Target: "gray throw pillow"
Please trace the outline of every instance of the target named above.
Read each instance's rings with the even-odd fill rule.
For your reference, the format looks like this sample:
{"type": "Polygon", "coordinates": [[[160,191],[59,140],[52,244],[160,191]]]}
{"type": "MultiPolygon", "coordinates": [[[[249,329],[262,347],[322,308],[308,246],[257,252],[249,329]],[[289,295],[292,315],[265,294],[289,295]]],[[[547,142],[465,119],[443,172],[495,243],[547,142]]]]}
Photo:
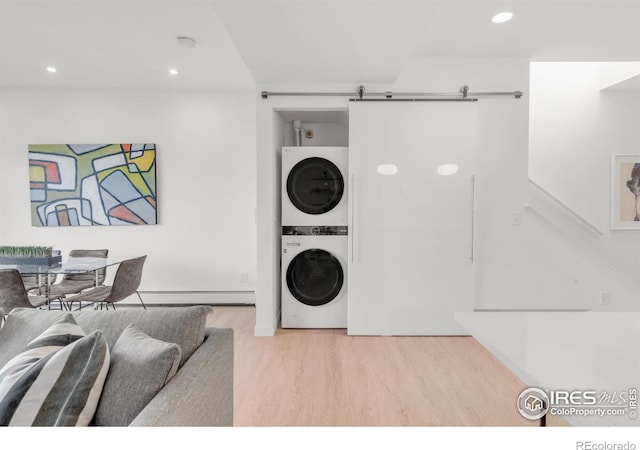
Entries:
{"type": "Polygon", "coordinates": [[[101,426],[128,426],[170,379],[176,374],[181,358],[181,349],[178,344],[166,342],[152,338],[142,332],[134,325],[130,324],[121,334],[112,349],[110,368],[95,416],[95,424],[101,426]]]}
{"type": "Polygon", "coordinates": [[[101,332],[97,330],[87,336],[77,324],[71,314],[66,314],[59,319],[32,341],[0,370],[0,425],[19,426],[85,426],[89,424],[95,412],[109,367],[109,350],[101,332]]]}

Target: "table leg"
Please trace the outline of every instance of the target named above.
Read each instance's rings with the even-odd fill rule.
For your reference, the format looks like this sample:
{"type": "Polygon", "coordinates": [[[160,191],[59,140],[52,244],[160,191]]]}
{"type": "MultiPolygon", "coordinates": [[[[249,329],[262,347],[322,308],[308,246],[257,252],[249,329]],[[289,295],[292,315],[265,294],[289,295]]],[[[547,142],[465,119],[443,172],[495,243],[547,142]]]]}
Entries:
{"type": "Polygon", "coordinates": [[[47,309],[50,310],[51,308],[51,299],[50,295],[51,291],[51,278],[48,273],[46,277],[47,279],[47,286],[46,290],[47,300],[47,309]]]}

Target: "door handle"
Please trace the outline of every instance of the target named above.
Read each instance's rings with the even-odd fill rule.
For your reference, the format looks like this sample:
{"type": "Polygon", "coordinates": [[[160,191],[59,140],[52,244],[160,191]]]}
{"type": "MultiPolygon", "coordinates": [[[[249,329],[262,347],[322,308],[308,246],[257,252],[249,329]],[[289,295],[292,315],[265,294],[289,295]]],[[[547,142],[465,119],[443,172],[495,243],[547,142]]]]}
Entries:
{"type": "Polygon", "coordinates": [[[356,188],[356,179],[355,175],[351,175],[350,189],[351,209],[350,208],[351,216],[350,232],[351,238],[351,263],[358,261],[358,256],[357,233],[358,226],[357,225],[357,218],[356,209],[357,205],[356,188]]]}
{"type": "Polygon", "coordinates": [[[471,229],[470,260],[472,264],[474,261],[474,245],[475,223],[475,175],[471,175],[471,229]]]}

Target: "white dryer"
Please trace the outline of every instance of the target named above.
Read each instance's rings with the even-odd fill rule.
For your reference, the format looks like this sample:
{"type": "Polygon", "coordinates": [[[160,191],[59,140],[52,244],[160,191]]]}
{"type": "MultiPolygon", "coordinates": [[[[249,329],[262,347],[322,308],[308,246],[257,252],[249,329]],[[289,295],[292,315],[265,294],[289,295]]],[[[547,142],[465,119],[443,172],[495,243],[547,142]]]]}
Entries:
{"type": "Polygon", "coordinates": [[[281,324],[282,328],[347,328],[347,260],[348,256],[347,227],[319,226],[283,226],[282,247],[282,285],[281,324]]]}
{"type": "Polygon", "coordinates": [[[346,226],[348,222],[347,182],[348,176],[348,147],[282,147],[282,226],[346,226]]]}

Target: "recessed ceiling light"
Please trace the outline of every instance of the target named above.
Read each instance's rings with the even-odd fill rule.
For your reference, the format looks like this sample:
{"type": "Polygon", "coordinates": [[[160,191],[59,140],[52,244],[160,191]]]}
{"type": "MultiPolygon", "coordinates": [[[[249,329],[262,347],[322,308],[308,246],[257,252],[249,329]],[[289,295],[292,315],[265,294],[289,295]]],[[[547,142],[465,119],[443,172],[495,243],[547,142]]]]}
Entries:
{"type": "Polygon", "coordinates": [[[176,69],[173,68],[169,70],[169,73],[174,76],[179,74],[179,71],[176,69]]]}
{"type": "Polygon", "coordinates": [[[47,68],[46,66],[46,70],[51,73],[56,73],[57,71],[57,69],[56,68],[52,66],[48,66],[47,68]]]}
{"type": "Polygon", "coordinates": [[[508,21],[512,19],[513,17],[513,13],[511,12],[500,12],[492,17],[492,22],[495,23],[503,23],[508,21]]]}

